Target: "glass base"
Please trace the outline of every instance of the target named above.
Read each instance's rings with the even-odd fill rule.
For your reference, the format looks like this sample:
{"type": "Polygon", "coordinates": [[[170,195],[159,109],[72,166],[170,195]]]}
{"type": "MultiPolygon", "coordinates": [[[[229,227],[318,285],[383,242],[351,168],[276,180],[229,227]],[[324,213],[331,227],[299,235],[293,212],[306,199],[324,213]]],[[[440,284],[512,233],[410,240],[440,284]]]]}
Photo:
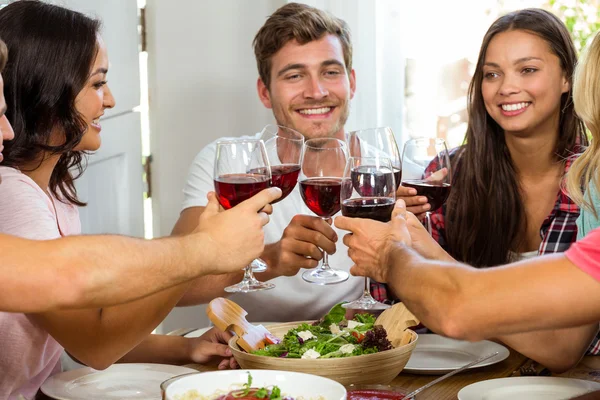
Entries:
{"type": "Polygon", "coordinates": [[[251,280],[243,281],[237,284],[226,287],[224,290],[229,293],[246,293],[258,291],[272,289],[276,286],[274,284],[265,282],[261,282],[255,279],[251,280]]]}
{"type": "Polygon", "coordinates": [[[302,278],[307,282],[315,284],[324,285],[336,284],[344,282],[349,279],[349,273],[340,270],[328,269],[324,269],[319,268],[307,271],[302,274],[302,278]]]}
{"type": "Polygon", "coordinates": [[[392,306],[376,301],[371,295],[363,295],[358,299],[351,302],[345,303],[341,306],[347,309],[372,310],[384,310],[389,308],[392,306]]]}
{"type": "Polygon", "coordinates": [[[254,259],[250,265],[251,265],[253,273],[254,272],[259,272],[257,273],[264,272],[267,270],[267,264],[262,259],[258,258],[256,259],[254,259]]]}

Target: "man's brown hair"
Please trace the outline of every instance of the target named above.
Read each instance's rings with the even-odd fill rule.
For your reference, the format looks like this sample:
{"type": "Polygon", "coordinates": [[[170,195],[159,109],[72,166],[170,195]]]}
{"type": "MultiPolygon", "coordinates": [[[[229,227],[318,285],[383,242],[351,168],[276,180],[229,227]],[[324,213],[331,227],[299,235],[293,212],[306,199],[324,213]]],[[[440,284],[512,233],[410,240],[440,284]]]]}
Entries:
{"type": "Polygon", "coordinates": [[[255,36],[253,44],[259,75],[265,86],[269,89],[270,81],[270,76],[272,65],[271,61],[273,56],[290,41],[295,40],[301,45],[320,39],[327,34],[335,35],[339,38],[343,50],[345,66],[348,72],[352,69],[352,48],[350,31],[346,22],[325,11],[303,4],[295,3],[290,3],[276,10],[267,20],[255,36]]]}
{"type": "Polygon", "coordinates": [[[0,74],[6,65],[8,57],[8,51],[5,43],[0,39],[0,74]]]}

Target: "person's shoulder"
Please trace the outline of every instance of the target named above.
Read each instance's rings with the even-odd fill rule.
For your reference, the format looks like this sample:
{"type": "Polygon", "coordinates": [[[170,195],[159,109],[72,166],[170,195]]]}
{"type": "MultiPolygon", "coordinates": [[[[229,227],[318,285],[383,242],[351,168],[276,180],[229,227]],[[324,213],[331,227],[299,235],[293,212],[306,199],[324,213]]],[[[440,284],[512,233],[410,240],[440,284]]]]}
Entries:
{"type": "Polygon", "coordinates": [[[451,160],[452,161],[453,161],[459,157],[460,157],[466,148],[466,146],[464,145],[459,145],[449,150],[448,153],[451,160]]]}
{"type": "MultiPolygon", "coordinates": [[[[2,166],[0,169],[0,194],[5,200],[8,196],[12,203],[18,203],[24,201],[31,203],[32,200],[44,202],[44,203],[49,200],[44,192],[32,179],[15,168],[2,166]]],[[[6,204],[3,202],[2,207],[6,204]]]]}
{"type": "Polygon", "coordinates": [[[3,179],[0,183],[0,232],[14,235],[31,239],[52,239],[60,236],[57,230],[56,215],[52,202],[48,196],[31,178],[12,168],[0,167],[0,175],[3,179]]]}

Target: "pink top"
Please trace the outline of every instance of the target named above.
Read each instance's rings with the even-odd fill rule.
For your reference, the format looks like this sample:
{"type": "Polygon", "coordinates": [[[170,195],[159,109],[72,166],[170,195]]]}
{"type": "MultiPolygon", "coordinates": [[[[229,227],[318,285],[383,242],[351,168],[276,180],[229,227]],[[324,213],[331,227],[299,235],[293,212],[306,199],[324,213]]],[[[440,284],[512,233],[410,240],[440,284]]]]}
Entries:
{"type": "MultiPolygon", "coordinates": [[[[60,358],[63,348],[41,327],[27,314],[0,313],[0,399],[16,400],[20,394],[27,399],[33,399],[42,384],[48,377],[61,371],[60,358]]],[[[81,228],[77,206],[64,204],[47,194],[29,177],[12,168],[0,166],[0,233],[8,234],[36,240],[53,239],[69,235],[80,234],[81,228]]],[[[40,266],[40,268],[50,268],[53,266],[40,266]]]]}
{"type": "Polygon", "coordinates": [[[589,233],[582,239],[573,244],[565,253],[568,259],[572,262],[579,268],[600,282],[600,228],[596,228],[589,233]]]}

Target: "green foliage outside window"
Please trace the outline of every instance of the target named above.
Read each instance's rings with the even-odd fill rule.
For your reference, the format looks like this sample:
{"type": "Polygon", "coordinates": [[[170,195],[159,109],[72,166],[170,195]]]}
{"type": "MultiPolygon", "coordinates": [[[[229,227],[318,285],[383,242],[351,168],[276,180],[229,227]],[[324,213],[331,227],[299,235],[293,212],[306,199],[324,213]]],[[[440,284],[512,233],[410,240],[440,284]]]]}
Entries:
{"type": "Polygon", "coordinates": [[[587,40],[592,37],[594,33],[600,30],[600,1],[596,0],[549,0],[547,8],[561,18],[567,27],[571,34],[575,45],[579,52],[585,47],[587,40]]]}

